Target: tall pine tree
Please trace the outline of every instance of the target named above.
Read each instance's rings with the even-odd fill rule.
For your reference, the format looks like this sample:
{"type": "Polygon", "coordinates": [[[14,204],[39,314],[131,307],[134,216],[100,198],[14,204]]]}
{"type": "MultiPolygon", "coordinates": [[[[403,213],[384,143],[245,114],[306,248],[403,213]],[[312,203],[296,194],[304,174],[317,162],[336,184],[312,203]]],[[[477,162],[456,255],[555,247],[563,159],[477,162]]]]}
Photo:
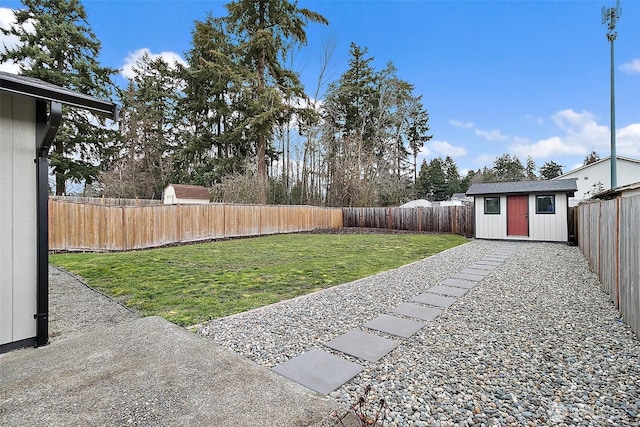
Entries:
{"type": "Polygon", "coordinates": [[[305,27],[308,22],[329,23],[322,15],[305,8],[299,8],[297,1],[292,2],[285,0],[235,0],[226,5],[229,14],[224,18],[227,30],[237,41],[237,58],[248,73],[248,77],[245,81],[244,114],[247,120],[244,126],[245,137],[255,140],[257,159],[257,173],[263,180],[267,178],[266,158],[277,126],[290,120],[297,108],[293,107],[293,99],[306,97],[298,75],[284,65],[291,47],[306,43],[305,27]]]}
{"type": "MultiPolygon", "coordinates": [[[[86,13],[79,0],[21,0],[25,8],[15,11],[15,23],[8,29],[1,30],[6,35],[17,36],[20,42],[18,46],[0,54],[0,61],[13,61],[20,64],[21,75],[35,78],[82,93],[104,99],[110,98],[114,88],[111,78],[116,70],[100,66],[97,60],[101,45],[88,25],[86,13]],[[28,22],[33,26],[33,30],[29,30],[28,22]]],[[[51,165],[55,178],[55,192],[59,195],[65,193],[68,181],[90,183],[95,180],[99,172],[98,162],[111,150],[114,133],[105,129],[103,119],[92,116],[86,112],[63,107],[63,121],[51,149],[51,165]]]]}

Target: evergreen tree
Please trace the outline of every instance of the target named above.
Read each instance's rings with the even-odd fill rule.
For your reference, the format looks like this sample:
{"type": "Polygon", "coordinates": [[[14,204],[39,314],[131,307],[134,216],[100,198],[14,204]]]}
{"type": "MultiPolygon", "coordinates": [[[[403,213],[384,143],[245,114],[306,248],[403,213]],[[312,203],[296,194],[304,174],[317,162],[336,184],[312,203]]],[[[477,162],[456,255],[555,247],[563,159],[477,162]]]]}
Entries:
{"type": "Polygon", "coordinates": [[[251,155],[252,150],[247,140],[237,130],[241,128],[239,124],[244,118],[240,111],[240,101],[244,79],[248,77],[234,55],[236,49],[225,29],[223,20],[210,15],[203,21],[196,21],[192,41],[192,47],[185,56],[190,67],[178,67],[178,71],[185,83],[184,94],[178,105],[179,113],[182,118],[180,135],[181,143],[177,148],[173,158],[172,181],[202,185],[209,187],[221,181],[224,176],[244,172],[247,158],[251,155]]]}
{"type": "MultiPolygon", "coordinates": [[[[79,0],[21,0],[25,8],[14,11],[15,23],[8,29],[2,29],[3,34],[17,36],[20,42],[18,46],[0,54],[0,62],[11,60],[20,64],[20,74],[35,78],[81,93],[104,99],[109,99],[114,88],[110,78],[117,70],[99,66],[97,60],[100,50],[100,43],[89,27],[86,13],[79,0]],[[27,31],[26,22],[33,24],[33,31],[27,31]]],[[[98,162],[111,154],[114,134],[104,128],[104,119],[93,117],[88,113],[63,106],[63,121],[52,146],[50,165],[55,176],[55,193],[61,196],[66,190],[67,181],[91,183],[99,173],[98,162]],[[96,121],[101,125],[95,126],[96,121]]]]}
{"type": "Polygon", "coordinates": [[[228,16],[224,18],[226,29],[237,41],[237,58],[249,75],[244,82],[246,86],[243,99],[246,122],[242,128],[246,138],[255,140],[257,159],[257,173],[263,180],[267,178],[266,159],[276,126],[287,122],[299,108],[293,106],[293,99],[306,97],[297,74],[291,70],[286,68],[284,64],[291,47],[306,43],[306,34],[304,28],[308,21],[327,24],[327,20],[322,15],[305,8],[299,8],[296,2],[290,2],[286,0],[236,0],[226,5],[228,16]]]}
{"type": "Polygon", "coordinates": [[[537,179],[536,173],[535,172],[537,168],[536,164],[531,156],[527,156],[525,170],[525,177],[530,180],[534,180],[537,179]]]}
{"type": "Polygon", "coordinates": [[[501,155],[494,160],[493,171],[496,179],[500,181],[517,181],[525,178],[525,169],[516,155],[512,156],[508,154],[501,155]]]}
{"type": "Polygon", "coordinates": [[[540,175],[543,179],[547,180],[555,178],[562,175],[562,170],[563,166],[553,161],[548,161],[543,164],[540,168],[540,175]]]}
{"type": "Polygon", "coordinates": [[[121,154],[100,179],[104,186],[105,193],[118,197],[126,197],[159,198],[168,181],[168,177],[171,170],[168,160],[176,145],[176,108],[179,88],[181,85],[170,65],[161,58],[152,59],[146,54],[137,61],[134,69],[135,76],[129,81],[127,89],[121,92],[121,112],[120,129],[122,144],[121,154]]]}
{"type": "Polygon", "coordinates": [[[594,151],[593,151],[587,155],[583,162],[583,165],[588,165],[596,162],[600,160],[600,156],[594,151]]]}
{"type": "Polygon", "coordinates": [[[445,200],[449,200],[454,193],[458,193],[462,191],[462,189],[459,170],[454,160],[450,156],[446,156],[446,157],[443,163],[443,168],[445,172],[446,186],[447,187],[445,200]]]}

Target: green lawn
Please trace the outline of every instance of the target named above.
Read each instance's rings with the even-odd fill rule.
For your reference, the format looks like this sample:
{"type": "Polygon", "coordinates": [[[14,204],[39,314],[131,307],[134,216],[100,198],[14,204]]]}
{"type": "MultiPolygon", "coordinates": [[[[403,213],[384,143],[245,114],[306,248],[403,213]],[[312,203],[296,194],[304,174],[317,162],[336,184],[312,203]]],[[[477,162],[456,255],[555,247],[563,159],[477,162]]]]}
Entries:
{"type": "Polygon", "coordinates": [[[236,313],[351,281],[404,265],[466,242],[466,238],[456,235],[412,234],[286,234],[121,253],[79,253],[50,255],[50,262],[85,278],[89,285],[112,296],[145,315],[157,315],[177,324],[185,326],[236,313]]]}

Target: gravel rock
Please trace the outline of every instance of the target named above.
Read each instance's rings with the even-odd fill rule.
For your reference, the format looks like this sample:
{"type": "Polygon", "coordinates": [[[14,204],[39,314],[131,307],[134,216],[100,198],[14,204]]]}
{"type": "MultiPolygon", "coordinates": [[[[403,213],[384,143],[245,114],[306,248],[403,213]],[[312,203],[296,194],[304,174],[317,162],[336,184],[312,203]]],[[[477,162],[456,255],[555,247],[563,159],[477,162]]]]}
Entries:
{"type": "MultiPolygon", "coordinates": [[[[316,347],[332,352],[322,344],[352,329],[367,330],[362,325],[459,271],[492,252],[507,245],[517,251],[455,304],[410,338],[401,339],[401,345],[377,362],[368,362],[341,355],[364,366],[363,372],[328,396],[340,408],[350,407],[370,384],[372,401],[384,398],[390,407],[385,424],[402,426],[509,425],[640,425],[640,343],[629,327],[625,325],[577,247],[551,243],[474,241],[401,268],[285,302],[208,322],[199,329],[199,334],[269,368],[316,347]]],[[[396,339],[383,333],[367,331],[396,339]]]]}
{"type": "Polygon", "coordinates": [[[49,266],[49,337],[51,342],[84,333],[98,328],[112,326],[125,321],[132,320],[138,317],[136,313],[107,296],[87,286],[81,279],[53,266],[49,266]]]}

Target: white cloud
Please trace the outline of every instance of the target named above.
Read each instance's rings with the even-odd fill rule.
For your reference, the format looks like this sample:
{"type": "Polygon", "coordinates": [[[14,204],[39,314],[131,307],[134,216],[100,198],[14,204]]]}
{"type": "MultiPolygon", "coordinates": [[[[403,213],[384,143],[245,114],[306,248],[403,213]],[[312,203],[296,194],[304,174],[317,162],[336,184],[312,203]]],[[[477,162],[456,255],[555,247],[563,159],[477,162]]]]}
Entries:
{"type": "MultiPolygon", "coordinates": [[[[0,28],[8,30],[15,22],[14,10],[12,9],[0,7],[0,28]]],[[[20,43],[18,37],[11,35],[4,35],[0,30],[0,52],[6,52],[7,49],[13,49],[19,46],[20,43]]],[[[18,63],[11,61],[0,63],[0,71],[3,71],[18,74],[20,70],[20,66],[18,63]]],[[[34,30],[33,24],[29,21],[24,24],[23,28],[29,32],[33,32],[34,30]]]]}
{"type": "Polygon", "coordinates": [[[617,130],[616,139],[616,151],[618,155],[628,156],[635,158],[640,158],[640,123],[635,123],[617,130]]]}
{"type": "Polygon", "coordinates": [[[459,120],[453,119],[449,119],[449,124],[455,127],[460,128],[473,129],[475,125],[471,122],[464,122],[459,120]]]}
{"type": "Polygon", "coordinates": [[[152,53],[148,48],[141,48],[129,54],[125,59],[125,63],[122,67],[121,75],[131,80],[135,75],[135,70],[138,60],[142,58],[145,53],[153,60],[160,57],[171,66],[173,66],[177,63],[187,66],[186,61],[178,54],[174,52],[161,52],[157,54],[152,53]]]}
{"type": "MultiPolygon", "coordinates": [[[[577,112],[571,109],[567,109],[555,113],[551,118],[557,127],[561,131],[561,135],[554,136],[531,143],[514,140],[514,144],[510,145],[509,150],[521,157],[531,156],[532,158],[545,159],[560,156],[584,156],[593,150],[604,155],[610,151],[610,132],[609,127],[598,123],[594,114],[587,111],[577,112]]],[[[617,130],[616,142],[617,154],[632,157],[640,157],[640,123],[634,123],[617,130]]]]}
{"type": "Polygon", "coordinates": [[[446,156],[457,157],[465,156],[467,154],[467,150],[463,147],[459,146],[454,146],[449,143],[445,141],[434,140],[428,143],[433,152],[446,156]]]}
{"type": "Polygon", "coordinates": [[[543,125],[544,123],[544,119],[540,117],[535,116],[530,114],[526,114],[524,118],[528,121],[535,124],[539,125],[543,125]]]}
{"type": "Polygon", "coordinates": [[[489,141],[503,141],[508,139],[508,136],[503,134],[498,130],[496,129],[489,131],[484,130],[480,129],[475,129],[475,131],[476,135],[480,136],[488,140],[489,141]]]}
{"type": "Polygon", "coordinates": [[[486,167],[491,167],[494,161],[498,156],[497,155],[487,154],[481,154],[475,157],[474,156],[473,162],[476,166],[481,167],[488,166],[486,167]]]}
{"type": "Polygon", "coordinates": [[[627,63],[621,65],[620,68],[623,72],[630,74],[640,74],[640,59],[633,59],[633,60],[627,63]]]}

